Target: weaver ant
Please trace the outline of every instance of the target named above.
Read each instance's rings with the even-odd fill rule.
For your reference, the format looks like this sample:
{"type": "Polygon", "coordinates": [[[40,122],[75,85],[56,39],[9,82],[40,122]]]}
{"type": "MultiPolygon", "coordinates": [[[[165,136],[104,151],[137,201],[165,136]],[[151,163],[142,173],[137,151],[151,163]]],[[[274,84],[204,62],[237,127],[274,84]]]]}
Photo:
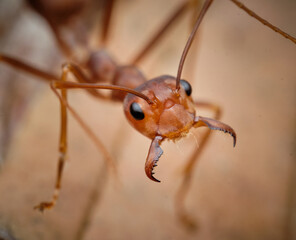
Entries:
{"type": "MultiPolygon", "coordinates": [[[[145,167],[147,176],[153,180],[157,180],[152,176],[152,171],[153,167],[161,152],[159,145],[163,138],[170,138],[174,139],[182,136],[181,131],[174,131],[171,135],[170,132],[166,133],[162,136],[154,135],[150,132],[144,132],[147,136],[154,139],[151,146],[147,160],[146,169],[145,167]],[[148,158],[152,156],[157,156],[157,158],[152,158],[148,158]]],[[[132,105],[130,101],[135,101],[135,98],[130,95],[129,96],[126,101],[125,104],[127,106],[126,110],[131,110],[136,113],[136,118],[142,118],[143,116],[137,104],[132,105]]],[[[52,87],[55,88],[92,88],[90,85],[76,84],[73,83],[69,84],[58,82],[53,82],[52,87]]],[[[79,81],[83,81],[85,79],[80,71],[73,65],[65,65],[64,69],[65,76],[64,74],[63,80],[67,79],[66,78],[65,74],[69,71],[75,74],[79,81]]],[[[180,86],[180,75],[177,81],[170,77],[166,80],[163,78],[159,78],[157,81],[169,84],[173,88],[173,84],[177,90],[178,90],[180,86]],[[173,83],[172,85],[172,81],[177,82],[175,86],[173,83]]],[[[66,116],[66,106],[72,111],[69,105],[62,99],[66,99],[66,92],[62,89],[62,97],[64,98],[60,98],[62,106],[62,115],[66,116]]],[[[187,83],[189,82],[181,81],[181,85],[186,91],[181,94],[179,93],[181,97],[187,98],[187,96],[191,94],[190,88],[187,83]]],[[[200,118],[199,121],[205,124],[209,127],[213,127],[217,126],[218,122],[204,118],[200,118]]],[[[224,130],[233,134],[234,136],[234,131],[230,128],[224,125],[218,125],[220,129],[224,130]]],[[[44,203],[38,206],[40,209],[51,207],[54,203],[54,201],[50,203],[44,203]]],[[[8,58],[2,55],[2,60],[12,64],[18,65],[17,67],[22,67],[8,58]]],[[[143,95],[139,95],[148,102],[147,103],[153,105],[150,101],[154,98],[153,94],[147,98],[143,95]]],[[[110,87],[112,90],[116,89],[122,91],[129,91],[135,94],[139,93],[126,89],[122,88],[118,89],[115,87],[110,87]]],[[[130,116],[131,111],[127,111],[127,115],[129,119],[131,119],[132,123],[139,123],[130,116]]],[[[64,145],[65,141],[65,136],[63,136],[61,142],[62,147],[61,151],[65,153],[64,145]]],[[[185,126],[179,125],[183,132],[187,132],[188,127],[185,123],[185,126]]],[[[91,85],[100,88],[110,88],[106,86],[100,86],[93,84],[91,85]]],[[[218,111],[216,107],[209,105],[211,107],[216,111],[218,116],[218,111]]],[[[142,130],[143,128],[137,124],[134,126],[142,130]]],[[[93,95],[97,94],[99,95],[101,93],[91,91],[93,95]]],[[[140,105],[145,103],[143,100],[137,100],[140,101],[140,105]]],[[[49,79],[57,79],[56,77],[50,76],[49,79]]],[[[63,156],[59,162],[63,163],[64,157],[63,156]]],[[[118,98],[122,100],[123,96],[119,97],[111,97],[114,98],[118,98]]],[[[181,100],[187,104],[187,100],[181,100]]],[[[191,109],[191,115],[193,112],[192,107],[191,109]]],[[[46,79],[48,76],[43,75],[46,79]]],[[[208,106],[205,103],[204,106],[208,106]]],[[[145,116],[145,110],[144,112],[144,118],[145,116]]],[[[191,168],[187,171],[191,171],[191,168]]],[[[104,97],[103,95],[100,97],[104,97]]]]}

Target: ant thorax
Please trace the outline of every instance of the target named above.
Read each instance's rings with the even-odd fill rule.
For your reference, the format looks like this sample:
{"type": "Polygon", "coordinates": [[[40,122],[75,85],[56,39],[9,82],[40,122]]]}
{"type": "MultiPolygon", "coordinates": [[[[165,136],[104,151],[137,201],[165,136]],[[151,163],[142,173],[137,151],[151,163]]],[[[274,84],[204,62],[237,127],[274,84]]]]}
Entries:
{"type": "Polygon", "coordinates": [[[165,75],[155,78],[141,85],[134,90],[136,90],[146,95],[149,99],[153,101],[153,105],[146,102],[146,101],[131,94],[127,95],[124,101],[124,111],[128,120],[133,127],[144,135],[152,139],[156,136],[160,136],[164,138],[172,139],[176,139],[186,135],[193,125],[195,117],[195,110],[193,101],[191,97],[191,85],[186,81],[181,79],[181,87],[177,92],[176,87],[176,80],[174,77],[165,75]]]}
{"type": "Polygon", "coordinates": [[[109,54],[108,52],[103,49],[101,49],[90,54],[90,56],[87,62],[87,65],[89,69],[90,69],[92,82],[111,82],[114,77],[116,71],[117,65],[113,59],[109,54]]]}
{"type": "MultiPolygon", "coordinates": [[[[117,65],[115,61],[108,53],[108,52],[102,49],[92,53],[89,58],[87,62],[87,66],[89,67],[90,71],[91,78],[91,82],[96,83],[106,83],[126,87],[133,89],[146,82],[147,80],[143,74],[136,66],[132,65],[117,65]]],[[[114,101],[123,101],[126,95],[125,91],[119,91],[113,90],[111,96],[114,101]]]]}

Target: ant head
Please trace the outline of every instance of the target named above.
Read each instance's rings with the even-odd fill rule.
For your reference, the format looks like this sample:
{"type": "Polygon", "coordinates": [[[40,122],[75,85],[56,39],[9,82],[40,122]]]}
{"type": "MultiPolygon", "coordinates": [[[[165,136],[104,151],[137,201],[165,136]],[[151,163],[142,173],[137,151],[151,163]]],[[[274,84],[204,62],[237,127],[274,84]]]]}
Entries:
{"type": "Polygon", "coordinates": [[[152,139],[156,136],[161,136],[165,138],[174,139],[181,137],[186,134],[193,125],[195,116],[195,111],[193,102],[191,96],[191,86],[186,80],[180,80],[181,88],[176,92],[176,78],[169,76],[161,76],[146,82],[134,90],[138,91],[145,95],[154,103],[150,104],[146,101],[131,94],[128,94],[124,100],[124,111],[128,120],[132,126],[144,135],[152,139]]]}

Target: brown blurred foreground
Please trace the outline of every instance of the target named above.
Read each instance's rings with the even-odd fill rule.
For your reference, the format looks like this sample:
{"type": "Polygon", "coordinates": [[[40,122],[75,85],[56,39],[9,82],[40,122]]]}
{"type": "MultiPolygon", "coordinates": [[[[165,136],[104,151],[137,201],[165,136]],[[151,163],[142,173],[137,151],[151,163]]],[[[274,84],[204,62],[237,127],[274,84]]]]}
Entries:
{"type": "MultiPolygon", "coordinates": [[[[295,153],[296,93],[296,45],[268,29],[248,16],[229,1],[215,1],[202,24],[202,33],[199,39],[197,58],[193,63],[194,53],[186,64],[194,67],[194,76],[188,68],[185,78],[193,84],[195,98],[218,103],[223,109],[222,121],[232,126],[238,134],[237,148],[232,149],[232,139],[224,134],[215,132],[200,159],[186,204],[187,208],[197,221],[199,228],[194,232],[187,232],[175,218],[173,201],[175,193],[181,179],[181,169],[192,149],[196,148],[200,132],[195,131],[185,139],[177,143],[165,142],[162,147],[164,152],[156,170],[156,175],[162,182],[158,184],[148,180],[144,172],[144,164],[150,141],[132,129],[124,118],[121,105],[97,101],[80,91],[70,93],[70,102],[87,121],[105,144],[118,163],[119,182],[105,170],[101,155],[74,120],[70,117],[69,136],[69,161],[65,170],[61,195],[57,206],[51,211],[41,214],[31,208],[39,202],[50,198],[55,178],[58,153],[57,149],[59,132],[59,108],[58,101],[46,85],[2,66],[0,70],[1,118],[8,117],[3,99],[12,98],[6,102],[16,109],[21,102],[25,106],[13,111],[22,116],[14,132],[10,146],[2,150],[8,151],[0,173],[0,240],[2,232],[8,232],[17,239],[76,239],[81,229],[83,216],[91,199],[90,194],[96,188],[99,193],[99,198],[91,212],[92,216],[84,232],[84,239],[190,239],[289,240],[296,239],[296,164],[295,153]],[[14,91],[9,95],[3,87],[8,86],[14,91]]],[[[4,29],[1,36],[1,51],[27,60],[42,68],[58,72],[60,64],[54,64],[60,57],[45,23],[23,6],[19,7],[10,30],[4,29]]],[[[117,19],[110,47],[112,52],[121,62],[128,61],[161,20],[170,9],[165,7],[169,0],[160,3],[142,0],[121,2],[116,10],[117,19]],[[148,21],[152,14],[156,15],[148,21]]],[[[165,73],[175,75],[188,30],[188,19],[184,19],[141,66],[147,76],[152,77],[165,73]]],[[[296,37],[295,22],[296,1],[244,0],[245,4],[262,16],[292,35],[296,37]]]]}

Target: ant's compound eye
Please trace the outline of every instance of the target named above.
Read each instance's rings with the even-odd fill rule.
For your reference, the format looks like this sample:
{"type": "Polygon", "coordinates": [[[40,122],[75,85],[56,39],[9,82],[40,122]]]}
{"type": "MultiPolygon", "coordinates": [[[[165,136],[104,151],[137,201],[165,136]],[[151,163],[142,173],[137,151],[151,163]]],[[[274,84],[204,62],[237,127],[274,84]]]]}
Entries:
{"type": "Polygon", "coordinates": [[[192,92],[192,88],[190,84],[185,80],[180,80],[180,83],[181,85],[184,89],[188,97],[189,96],[190,96],[192,92]]]}
{"type": "Polygon", "coordinates": [[[145,119],[144,118],[145,116],[139,104],[135,102],[133,102],[130,106],[130,112],[134,119],[139,120],[145,119]]]}

